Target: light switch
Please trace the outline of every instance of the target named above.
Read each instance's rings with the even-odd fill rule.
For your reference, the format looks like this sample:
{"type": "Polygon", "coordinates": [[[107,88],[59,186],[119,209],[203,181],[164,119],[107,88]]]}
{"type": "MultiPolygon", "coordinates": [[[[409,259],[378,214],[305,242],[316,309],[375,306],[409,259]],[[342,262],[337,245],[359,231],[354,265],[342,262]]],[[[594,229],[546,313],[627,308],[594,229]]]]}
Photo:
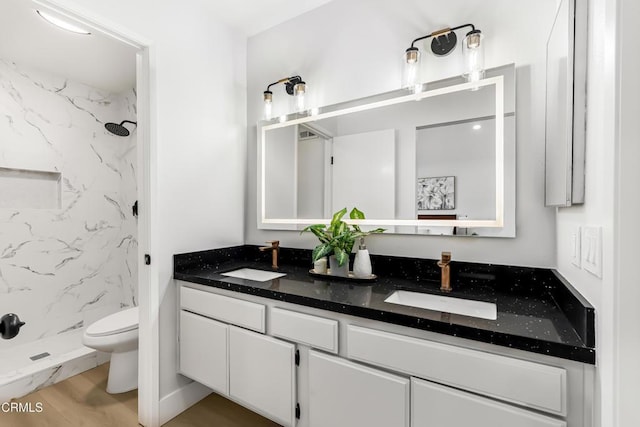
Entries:
{"type": "Polygon", "coordinates": [[[573,228],[571,236],[571,263],[577,267],[581,268],[581,226],[577,226],[573,228]]]}
{"type": "Polygon", "coordinates": [[[597,277],[602,278],[602,227],[584,227],[581,238],[581,256],[582,268],[597,277]]]}

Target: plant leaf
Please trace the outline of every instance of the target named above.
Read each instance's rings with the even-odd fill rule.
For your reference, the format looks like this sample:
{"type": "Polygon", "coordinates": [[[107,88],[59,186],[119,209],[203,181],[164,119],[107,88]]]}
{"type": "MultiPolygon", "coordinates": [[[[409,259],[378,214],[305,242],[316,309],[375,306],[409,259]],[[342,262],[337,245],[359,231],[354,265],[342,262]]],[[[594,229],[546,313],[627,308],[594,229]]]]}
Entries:
{"type": "Polygon", "coordinates": [[[359,219],[357,220],[365,219],[365,214],[361,211],[354,207],[350,213],[350,218],[353,219],[359,219]]]}
{"type": "Polygon", "coordinates": [[[331,223],[332,228],[337,222],[341,221],[342,217],[346,214],[347,210],[347,208],[346,207],[339,211],[335,212],[332,218],[331,223]]]}
{"type": "Polygon", "coordinates": [[[352,252],[354,244],[355,244],[355,239],[350,235],[348,239],[346,239],[344,249],[346,252],[348,254],[352,252]]]}
{"type": "Polygon", "coordinates": [[[328,243],[324,243],[324,244],[319,245],[314,248],[312,254],[312,258],[313,262],[314,262],[326,256],[332,251],[333,247],[328,243]]]}
{"type": "Polygon", "coordinates": [[[326,226],[325,224],[313,224],[315,225],[310,225],[301,230],[301,234],[302,232],[318,230],[323,231],[325,230],[326,226]]]}
{"type": "Polygon", "coordinates": [[[346,263],[344,262],[348,262],[349,257],[347,253],[342,249],[338,247],[334,247],[334,254],[338,263],[340,267],[346,263]]]}
{"type": "Polygon", "coordinates": [[[378,233],[382,233],[387,230],[383,228],[376,228],[376,229],[368,231],[367,233],[369,234],[378,233]]]}
{"type": "Polygon", "coordinates": [[[311,231],[322,243],[326,243],[330,240],[330,236],[327,233],[325,229],[326,229],[326,225],[322,224],[314,224],[316,225],[311,225],[304,228],[301,232],[302,235],[302,233],[307,231],[311,231]]]}

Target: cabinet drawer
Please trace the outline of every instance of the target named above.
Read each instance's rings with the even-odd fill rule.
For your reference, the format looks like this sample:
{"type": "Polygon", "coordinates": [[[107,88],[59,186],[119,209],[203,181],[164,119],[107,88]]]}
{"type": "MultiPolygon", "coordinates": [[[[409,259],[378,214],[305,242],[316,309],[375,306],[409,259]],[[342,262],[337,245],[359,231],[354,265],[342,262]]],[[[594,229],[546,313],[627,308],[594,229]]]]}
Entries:
{"type": "Polygon", "coordinates": [[[399,335],[350,325],[348,329],[348,357],[437,382],[560,415],[566,415],[566,373],[564,369],[512,358],[399,335]]]}
{"type": "Polygon", "coordinates": [[[411,427],[456,427],[463,426],[486,427],[504,426],[523,427],[566,427],[566,422],[523,409],[444,386],[417,379],[411,378],[411,427]]]}
{"type": "Polygon", "coordinates": [[[271,335],[282,338],[334,353],[338,353],[338,321],[278,308],[271,309],[271,335]]]}
{"type": "Polygon", "coordinates": [[[224,322],[233,324],[263,333],[265,332],[265,306],[260,304],[250,302],[181,286],[180,291],[180,303],[182,309],[217,319],[224,322]]]}

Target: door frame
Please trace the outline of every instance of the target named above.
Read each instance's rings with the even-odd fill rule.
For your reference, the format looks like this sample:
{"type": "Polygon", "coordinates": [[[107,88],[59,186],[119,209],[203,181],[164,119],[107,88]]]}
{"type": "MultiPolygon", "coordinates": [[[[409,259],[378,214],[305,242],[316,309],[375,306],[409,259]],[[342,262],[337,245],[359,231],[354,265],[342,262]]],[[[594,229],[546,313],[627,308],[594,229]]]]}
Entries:
{"type": "Polygon", "coordinates": [[[158,281],[158,267],[153,262],[147,267],[145,263],[145,254],[157,254],[157,217],[156,213],[157,187],[157,142],[156,123],[157,101],[155,95],[155,77],[152,72],[155,68],[155,48],[152,41],[117,23],[86,8],[68,5],[65,0],[31,0],[41,9],[47,9],[137,49],[136,62],[137,106],[137,140],[138,198],[140,207],[138,217],[138,284],[139,326],[138,423],[148,427],[159,427],[159,338],[158,319],[160,300],[158,281]]]}

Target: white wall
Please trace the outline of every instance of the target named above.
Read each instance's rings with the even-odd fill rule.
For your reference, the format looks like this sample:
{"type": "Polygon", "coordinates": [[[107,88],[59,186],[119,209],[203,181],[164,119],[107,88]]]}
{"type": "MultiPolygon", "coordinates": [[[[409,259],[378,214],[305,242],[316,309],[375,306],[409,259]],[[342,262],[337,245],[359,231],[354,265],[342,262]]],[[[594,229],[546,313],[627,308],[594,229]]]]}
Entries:
{"type": "MultiPolygon", "coordinates": [[[[18,192],[11,202],[6,203],[6,192],[0,212],[0,315],[16,312],[26,324],[17,337],[9,341],[0,339],[0,350],[64,332],[85,327],[102,317],[126,307],[137,305],[137,222],[130,209],[137,197],[136,172],[136,134],[134,126],[129,137],[111,135],[102,125],[106,122],[136,121],[136,97],[133,88],[123,94],[112,94],[45,71],[33,69],[0,57],[0,164],[1,168],[59,172],[62,178],[45,187],[39,196],[55,202],[48,208],[34,208],[34,187],[23,188],[14,181],[10,183],[18,192]]],[[[31,186],[42,180],[30,179],[31,186]]]]}
{"type": "Polygon", "coordinates": [[[640,91],[640,58],[637,54],[637,41],[640,36],[640,3],[636,0],[620,0],[618,4],[618,18],[619,102],[619,138],[616,152],[617,170],[616,176],[617,184],[616,204],[618,209],[616,216],[616,264],[615,313],[617,354],[615,358],[616,408],[618,426],[640,426],[640,413],[637,409],[638,392],[640,388],[640,365],[637,358],[640,353],[640,337],[637,326],[640,325],[640,311],[637,306],[640,299],[640,289],[638,285],[637,262],[640,257],[640,250],[637,245],[640,240],[640,229],[637,225],[638,212],[640,212],[640,193],[637,186],[640,181],[640,169],[637,164],[640,159],[640,145],[637,140],[640,133],[640,99],[638,95],[640,91]]]}
{"type": "Polygon", "coordinates": [[[172,273],[172,254],[235,245],[243,243],[244,192],[246,168],[245,37],[221,24],[207,7],[207,1],[140,0],[135,2],[120,0],[105,2],[98,0],[55,0],[56,3],[91,16],[108,27],[118,27],[152,41],[154,52],[151,71],[153,97],[156,101],[157,109],[152,119],[155,124],[156,146],[157,186],[158,191],[154,214],[157,233],[151,236],[158,251],[151,254],[153,263],[158,267],[158,277],[151,277],[160,289],[161,301],[158,326],[160,331],[160,398],[166,397],[188,381],[176,374],[176,293],[172,273]]]}
{"type": "Polygon", "coordinates": [[[615,238],[614,221],[616,208],[615,201],[615,178],[616,96],[616,0],[589,0],[589,28],[587,102],[588,108],[587,122],[585,203],[581,206],[557,209],[557,268],[596,308],[597,331],[596,335],[597,357],[596,417],[602,427],[616,426],[614,419],[615,395],[614,388],[615,326],[614,322],[615,312],[614,287],[615,281],[615,238]],[[603,273],[601,279],[571,264],[572,235],[576,226],[601,226],[603,231],[603,273]]]}
{"type": "Polygon", "coordinates": [[[194,5],[189,7],[183,2],[171,2],[163,7],[155,7],[157,26],[153,34],[157,49],[156,92],[158,99],[158,203],[159,252],[156,256],[159,267],[159,282],[162,298],[160,313],[160,396],[167,395],[185,381],[176,375],[176,289],[173,278],[172,254],[243,244],[244,190],[246,145],[245,136],[245,47],[244,38],[216,23],[215,18],[194,5]],[[180,29],[174,31],[165,30],[178,24],[180,29]]]}
{"type": "Polygon", "coordinates": [[[557,216],[558,244],[558,269],[596,308],[597,332],[596,336],[597,358],[596,417],[601,427],[626,427],[640,424],[637,408],[637,399],[640,381],[640,370],[637,359],[640,351],[640,341],[637,330],[640,319],[637,305],[640,298],[637,282],[638,240],[637,214],[640,209],[637,186],[640,179],[638,144],[638,75],[640,67],[638,60],[636,41],[639,35],[640,8],[637,0],[589,0],[589,40],[588,55],[586,184],[585,205],[560,209],[557,216]],[[601,226],[603,230],[603,278],[598,278],[571,264],[572,235],[577,226],[601,226]]]}
{"type": "MultiPolygon", "coordinates": [[[[517,69],[517,237],[513,239],[466,239],[448,237],[387,235],[371,237],[368,245],[372,253],[437,258],[442,250],[452,250],[454,259],[460,260],[534,266],[554,266],[556,258],[554,211],[544,207],[544,109],[545,87],[545,39],[539,35],[549,33],[557,1],[494,0],[488,8],[486,2],[453,1],[407,0],[392,2],[381,0],[343,0],[332,2],[250,38],[248,44],[247,66],[248,134],[248,182],[246,220],[246,242],[255,244],[278,238],[284,246],[312,248],[316,243],[312,236],[290,232],[258,230],[256,226],[256,123],[262,116],[261,94],[268,84],[284,76],[299,74],[307,81],[310,105],[326,105],[397,89],[401,82],[403,53],[413,39],[440,28],[470,22],[476,24],[485,34],[487,68],[515,62],[517,69]]],[[[461,54],[458,50],[445,58],[435,58],[428,54],[424,55],[423,79],[433,80],[451,76],[462,72],[461,54]]],[[[289,103],[284,88],[274,87],[274,116],[282,114],[289,103]]]]}

